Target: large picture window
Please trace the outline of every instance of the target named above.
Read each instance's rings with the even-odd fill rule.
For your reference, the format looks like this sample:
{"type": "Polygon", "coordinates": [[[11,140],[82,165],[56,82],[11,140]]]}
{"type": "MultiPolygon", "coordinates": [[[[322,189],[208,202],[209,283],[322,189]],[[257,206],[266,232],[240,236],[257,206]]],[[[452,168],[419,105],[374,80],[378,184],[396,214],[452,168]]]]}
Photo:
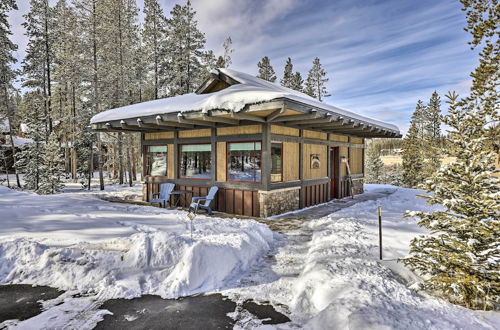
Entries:
{"type": "Polygon", "coordinates": [[[146,154],[146,175],[155,176],[167,176],[167,146],[148,146],[146,154]]]}
{"type": "Polygon", "coordinates": [[[211,144],[190,144],[186,145],[180,145],[180,177],[184,178],[203,179],[211,179],[211,170],[212,172],[211,163],[211,144]]]}
{"type": "Polygon", "coordinates": [[[261,142],[239,142],[237,143],[228,143],[228,181],[240,181],[261,182],[261,142]]]}
{"type": "Polygon", "coordinates": [[[282,164],[282,148],[283,144],[279,142],[272,142],[271,145],[271,182],[281,182],[282,180],[283,165],[282,164]]]}

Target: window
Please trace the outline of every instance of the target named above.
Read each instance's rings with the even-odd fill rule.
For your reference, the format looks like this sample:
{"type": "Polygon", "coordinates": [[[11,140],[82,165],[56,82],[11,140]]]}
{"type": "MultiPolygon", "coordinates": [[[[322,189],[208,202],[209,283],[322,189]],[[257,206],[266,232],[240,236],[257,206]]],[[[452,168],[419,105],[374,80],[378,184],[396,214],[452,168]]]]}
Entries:
{"type": "Polygon", "coordinates": [[[237,143],[228,143],[228,181],[240,181],[261,182],[261,142],[239,142],[237,143]]]}
{"type": "Polygon", "coordinates": [[[180,145],[180,177],[184,178],[203,179],[211,179],[211,144],[190,144],[188,145],[180,145]]]}
{"type": "Polygon", "coordinates": [[[282,170],[283,172],[282,163],[282,143],[278,142],[272,142],[271,145],[271,182],[281,182],[282,180],[282,170]]]}
{"type": "Polygon", "coordinates": [[[146,175],[155,176],[167,176],[167,146],[148,146],[146,154],[146,175]]]}

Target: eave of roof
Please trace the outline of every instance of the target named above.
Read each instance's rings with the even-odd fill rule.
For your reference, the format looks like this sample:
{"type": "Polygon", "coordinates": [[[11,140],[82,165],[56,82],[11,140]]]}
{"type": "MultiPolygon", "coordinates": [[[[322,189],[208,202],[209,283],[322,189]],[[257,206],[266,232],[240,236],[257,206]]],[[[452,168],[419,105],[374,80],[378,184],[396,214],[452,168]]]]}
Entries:
{"type": "Polygon", "coordinates": [[[155,129],[160,130],[178,123],[181,128],[194,128],[198,126],[208,126],[215,127],[216,123],[231,125],[239,124],[241,120],[270,121],[277,121],[290,126],[292,122],[301,125],[293,116],[280,117],[280,113],[276,112],[274,117],[269,120],[245,114],[250,108],[273,109],[272,107],[293,108],[307,115],[311,115],[311,119],[317,126],[304,124],[303,128],[318,129],[325,131],[331,130],[344,134],[359,135],[361,131],[366,137],[400,137],[399,129],[394,125],[356,114],[350,111],[321,102],[304,94],[254,77],[247,74],[227,69],[219,69],[206,80],[195,93],[141,103],[105,111],[93,117],[91,121],[95,129],[104,125],[121,130],[141,131],[147,129],[155,129]],[[220,79],[233,85],[217,92],[202,94],[216,79],[220,79]],[[216,116],[229,113],[233,119],[224,119],[216,116]],[[116,126],[117,120],[121,124],[116,126]]]}

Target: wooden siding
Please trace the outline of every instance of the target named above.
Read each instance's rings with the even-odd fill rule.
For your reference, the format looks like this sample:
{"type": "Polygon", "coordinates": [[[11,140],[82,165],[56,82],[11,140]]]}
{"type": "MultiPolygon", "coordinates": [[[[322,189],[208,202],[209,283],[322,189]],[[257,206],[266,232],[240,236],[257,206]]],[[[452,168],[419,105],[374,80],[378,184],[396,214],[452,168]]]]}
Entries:
{"type": "Polygon", "coordinates": [[[174,166],[175,168],[174,159],[174,144],[168,144],[167,147],[167,171],[167,177],[170,178],[174,178],[174,166]]]}
{"type": "Polygon", "coordinates": [[[300,160],[299,151],[299,143],[293,142],[283,142],[283,181],[290,181],[299,180],[299,158],[300,160]]]}
{"type": "Polygon", "coordinates": [[[230,135],[249,134],[255,134],[262,133],[262,125],[245,125],[243,126],[227,127],[223,127],[217,128],[217,135],[220,136],[230,135]]]}
{"type": "Polygon", "coordinates": [[[170,139],[174,138],[174,132],[157,132],[153,133],[145,133],[144,135],[144,139],[147,140],[153,140],[166,139],[170,139]]]}
{"type": "Polygon", "coordinates": [[[348,136],[339,135],[335,134],[329,134],[329,139],[330,141],[341,142],[348,142],[348,136]]]}
{"type": "MultiPolygon", "coordinates": [[[[229,189],[225,188],[219,188],[215,198],[211,205],[212,209],[217,211],[247,216],[260,217],[260,210],[258,196],[258,191],[254,190],[229,189]]],[[[192,197],[203,196],[208,195],[209,187],[204,187],[188,185],[176,185],[175,190],[189,190],[193,192],[189,194],[181,195],[179,200],[178,206],[185,208],[189,207],[192,197]]],[[[149,201],[150,194],[158,192],[159,187],[159,183],[147,183],[147,200],[149,201]]],[[[172,196],[170,201],[173,205],[177,202],[176,197],[172,196]]]]}
{"type": "Polygon", "coordinates": [[[364,143],[363,138],[357,137],[351,137],[351,143],[358,144],[362,144],[364,143]]]}
{"type": "Polygon", "coordinates": [[[226,171],[227,167],[226,154],[227,147],[226,142],[218,142],[217,145],[217,171],[216,180],[220,182],[224,182],[227,180],[226,177],[227,173],[226,171]]]}
{"type": "Polygon", "coordinates": [[[363,174],[363,148],[351,148],[351,158],[349,163],[351,167],[351,173],[354,174],[363,174]]]}
{"type": "Polygon", "coordinates": [[[190,130],[179,131],[179,138],[189,138],[206,137],[210,137],[211,135],[211,130],[209,127],[208,129],[204,129],[190,130]]]}
{"type": "Polygon", "coordinates": [[[304,177],[305,180],[322,178],[327,176],[327,162],[328,148],[326,145],[308,144],[304,144],[303,151],[304,177]],[[320,168],[316,169],[311,169],[311,154],[318,154],[320,161],[320,168]]]}
{"type": "MultiPolygon", "coordinates": [[[[341,159],[342,159],[343,156],[347,158],[348,158],[348,147],[340,147],[339,151],[341,159]]],[[[343,162],[341,162],[340,169],[340,176],[342,177],[347,175],[346,164],[343,162]]]]}
{"type": "Polygon", "coordinates": [[[270,129],[272,134],[286,135],[289,136],[299,136],[300,134],[300,130],[295,128],[282,126],[276,125],[271,125],[271,129],[270,129]]]}
{"type": "Polygon", "coordinates": [[[308,130],[303,130],[303,137],[307,138],[316,139],[326,140],[327,138],[327,133],[321,132],[312,131],[308,130]]]}
{"type": "Polygon", "coordinates": [[[311,185],[303,187],[304,191],[303,197],[304,199],[304,207],[308,207],[314,205],[327,202],[328,198],[327,183],[320,183],[322,184],[311,185]]]}

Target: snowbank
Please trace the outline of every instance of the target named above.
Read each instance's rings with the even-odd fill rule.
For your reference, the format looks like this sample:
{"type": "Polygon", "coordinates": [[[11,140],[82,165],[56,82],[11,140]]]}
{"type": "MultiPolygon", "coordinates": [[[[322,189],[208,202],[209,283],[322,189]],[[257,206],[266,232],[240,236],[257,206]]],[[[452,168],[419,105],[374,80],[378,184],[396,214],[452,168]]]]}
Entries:
{"type": "Polygon", "coordinates": [[[54,286],[61,289],[81,292],[96,293],[102,299],[123,297],[130,298],[145,294],[155,294],[170,298],[220,289],[244,272],[269,250],[273,241],[273,234],[266,226],[253,221],[211,218],[200,215],[194,221],[193,241],[190,236],[190,224],[184,212],[133,205],[115,204],[103,201],[91,194],[73,193],[45,196],[13,191],[0,186],[0,283],[23,283],[54,286]]]}
{"type": "MultiPolygon", "coordinates": [[[[291,307],[294,315],[299,315],[304,320],[306,329],[494,329],[499,320],[498,314],[488,321],[482,318],[489,315],[471,311],[435,298],[421,296],[408,288],[417,277],[394,260],[407,254],[409,240],[423,230],[416,225],[415,219],[402,217],[404,210],[422,210],[431,208],[423,200],[415,196],[423,191],[399,188],[393,195],[374,201],[363,202],[335,213],[328,217],[312,221],[309,226],[313,233],[304,268],[295,282],[291,307]],[[383,207],[384,261],[378,261],[378,228],[376,210],[378,205],[383,207]]],[[[371,186],[367,190],[384,188],[371,186]]]]}

